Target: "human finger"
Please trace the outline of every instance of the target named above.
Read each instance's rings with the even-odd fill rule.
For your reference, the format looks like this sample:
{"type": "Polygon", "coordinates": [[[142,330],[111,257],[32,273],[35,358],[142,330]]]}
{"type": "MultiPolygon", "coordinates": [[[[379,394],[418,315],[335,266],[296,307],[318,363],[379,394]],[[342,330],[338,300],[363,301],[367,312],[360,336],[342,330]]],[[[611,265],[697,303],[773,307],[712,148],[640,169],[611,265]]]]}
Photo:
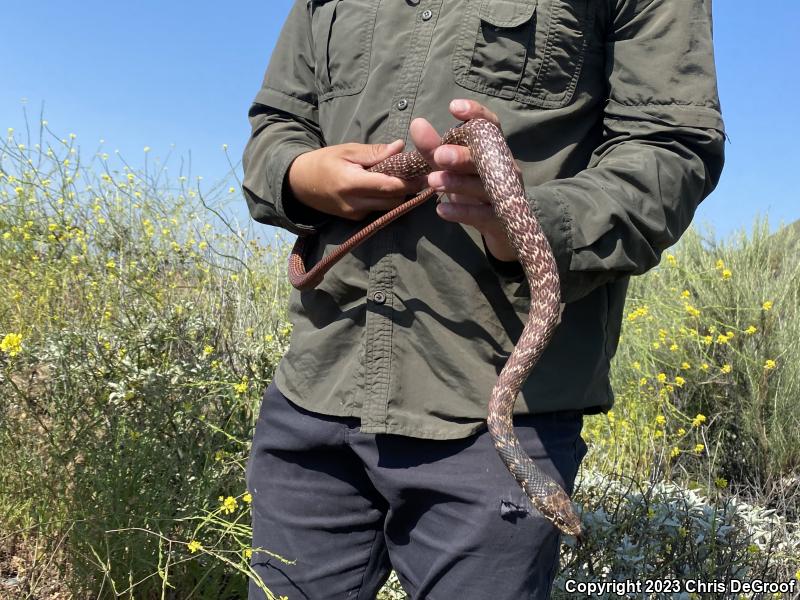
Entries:
{"type": "Polygon", "coordinates": [[[403,150],[404,144],[403,140],[399,139],[387,144],[363,144],[355,143],[343,144],[341,148],[341,157],[349,161],[367,168],[371,167],[394,155],[399,153],[403,150]]]}
{"type": "Polygon", "coordinates": [[[441,137],[434,127],[425,118],[416,118],[411,123],[409,129],[409,135],[417,150],[433,169],[435,165],[434,158],[434,152],[441,144],[441,137]]]}
{"type": "Polygon", "coordinates": [[[475,204],[458,201],[452,201],[439,203],[436,207],[437,213],[440,217],[448,221],[457,222],[474,227],[479,230],[495,229],[499,226],[499,222],[495,216],[492,207],[486,204],[475,204]]]}
{"type": "Polygon", "coordinates": [[[449,171],[434,171],[428,175],[427,180],[428,185],[438,192],[450,194],[462,194],[478,198],[485,203],[489,201],[488,197],[482,182],[479,176],[472,174],[460,174],[449,171]]]}
{"type": "Polygon", "coordinates": [[[487,119],[498,127],[501,127],[498,116],[486,106],[473,100],[467,99],[455,99],[450,102],[449,108],[452,115],[458,119],[465,121],[477,118],[487,119]]]}
{"type": "Polygon", "coordinates": [[[348,175],[343,184],[346,193],[364,197],[371,196],[379,198],[403,197],[408,195],[414,194],[427,187],[427,177],[423,175],[409,179],[405,179],[380,173],[371,172],[359,169],[353,169],[348,175]]]}
{"type": "Polygon", "coordinates": [[[470,150],[467,147],[453,144],[448,144],[437,147],[433,154],[433,169],[440,170],[452,171],[456,173],[469,174],[476,173],[476,169],[472,159],[470,150]]]}

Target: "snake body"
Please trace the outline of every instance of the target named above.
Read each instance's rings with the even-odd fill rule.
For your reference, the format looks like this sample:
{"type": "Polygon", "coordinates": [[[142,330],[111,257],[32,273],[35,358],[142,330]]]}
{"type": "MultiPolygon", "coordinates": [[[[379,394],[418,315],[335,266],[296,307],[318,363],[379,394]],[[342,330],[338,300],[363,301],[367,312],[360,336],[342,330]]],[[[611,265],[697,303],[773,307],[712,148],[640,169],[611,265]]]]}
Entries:
{"type": "MultiPolygon", "coordinates": [[[[442,144],[455,144],[468,147],[479,175],[492,202],[495,212],[516,252],[530,286],[532,296],[528,318],[520,337],[493,387],[488,407],[487,427],[498,454],[537,510],[563,532],[569,535],[581,536],[581,523],[566,492],[547,474],[539,468],[523,449],[514,431],[512,417],[516,398],[524,382],[541,356],[559,321],[561,312],[559,275],[551,248],[526,198],[522,181],[509,148],[499,128],[488,120],[474,119],[448,131],[442,139],[442,144]]],[[[304,257],[305,238],[298,238],[289,260],[289,277],[293,286],[301,290],[315,287],[337,260],[384,226],[434,195],[432,189],[426,189],[416,197],[374,221],[340,246],[306,273],[304,257]]],[[[370,170],[408,179],[430,172],[430,167],[417,151],[395,155],[374,166],[370,170]]]]}

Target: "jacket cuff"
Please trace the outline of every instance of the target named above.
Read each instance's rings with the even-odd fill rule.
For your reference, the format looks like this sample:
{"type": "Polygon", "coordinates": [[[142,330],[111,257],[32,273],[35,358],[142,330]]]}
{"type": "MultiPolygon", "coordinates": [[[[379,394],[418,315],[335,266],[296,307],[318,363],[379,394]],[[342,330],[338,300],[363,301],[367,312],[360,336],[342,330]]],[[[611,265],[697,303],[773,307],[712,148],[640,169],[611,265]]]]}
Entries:
{"type": "Polygon", "coordinates": [[[277,161],[276,167],[273,171],[269,183],[270,188],[273,192],[275,209],[285,228],[296,235],[304,236],[315,233],[330,219],[331,216],[303,204],[294,196],[288,184],[288,171],[293,161],[302,154],[311,151],[308,147],[294,145],[282,150],[282,154],[277,161]]]}
{"type": "Polygon", "coordinates": [[[554,255],[559,275],[561,291],[561,302],[566,303],[578,299],[582,294],[576,274],[570,271],[570,266],[573,247],[573,219],[567,207],[567,203],[554,188],[543,189],[533,188],[527,195],[531,208],[543,231],[550,245],[554,255]]]}

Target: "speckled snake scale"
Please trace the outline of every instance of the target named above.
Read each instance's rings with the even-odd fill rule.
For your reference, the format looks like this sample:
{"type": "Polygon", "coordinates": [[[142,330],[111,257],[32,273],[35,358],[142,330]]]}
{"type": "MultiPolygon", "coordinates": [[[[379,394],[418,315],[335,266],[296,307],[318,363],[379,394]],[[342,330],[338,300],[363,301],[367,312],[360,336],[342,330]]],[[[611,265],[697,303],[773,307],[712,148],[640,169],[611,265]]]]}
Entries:
{"type": "MultiPolygon", "coordinates": [[[[513,428],[512,415],[516,398],[523,384],[545,349],[560,318],[560,286],[555,260],[548,242],[528,203],[513,157],[499,128],[487,120],[474,119],[448,131],[442,139],[442,144],[455,144],[468,147],[484,186],[524,269],[532,294],[528,319],[517,343],[494,385],[488,407],[487,425],[496,449],[504,463],[540,513],[566,534],[581,536],[581,522],[566,492],[536,465],[522,448],[513,428]]],[[[315,287],[336,261],[381,228],[433,196],[433,190],[426,189],[414,198],[380,217],[337,248],[306,273],[304,257],[305,238],[299,237],[289,258],[289,276],[293,287],[303,290],[315,287]]],[[[420,154],[415,151],[395,155],[374,166],[369,170],[408,179],[428,173],[431,169],[420,154]]]]}

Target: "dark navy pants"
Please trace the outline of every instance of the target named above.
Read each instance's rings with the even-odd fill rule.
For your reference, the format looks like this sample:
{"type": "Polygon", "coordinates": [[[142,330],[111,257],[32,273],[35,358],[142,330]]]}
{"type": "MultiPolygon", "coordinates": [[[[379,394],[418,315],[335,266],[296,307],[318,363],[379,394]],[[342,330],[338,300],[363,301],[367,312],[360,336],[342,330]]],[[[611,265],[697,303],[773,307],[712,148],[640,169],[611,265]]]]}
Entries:
{"type": "MultiPolygon", "coordinates": [[[[296,562],[289,566],[263,552],[254,551],[251,565],[274,595],[292,600],[373,599],[393,566],[410,598],[440,600],[515,600],[548,598],[558,565],[559,532],[534,510],[499,458],[486,431],[458,440],[426,440],[387,434],[361,434],[357,418],[331,417],[310,412],[290,403],[272,383],[264,395],[247,470],[247,486],[253,497],[253,545],[296,562]]],[[[516,430],[525,449],[547,473],[571,492],[578,467],[587,449],[581,437],[582,414],[576,410],[515,418],[516,430]]],[[[249,600],[266,598],[263,592],[251,582],[249,600]]]]}

